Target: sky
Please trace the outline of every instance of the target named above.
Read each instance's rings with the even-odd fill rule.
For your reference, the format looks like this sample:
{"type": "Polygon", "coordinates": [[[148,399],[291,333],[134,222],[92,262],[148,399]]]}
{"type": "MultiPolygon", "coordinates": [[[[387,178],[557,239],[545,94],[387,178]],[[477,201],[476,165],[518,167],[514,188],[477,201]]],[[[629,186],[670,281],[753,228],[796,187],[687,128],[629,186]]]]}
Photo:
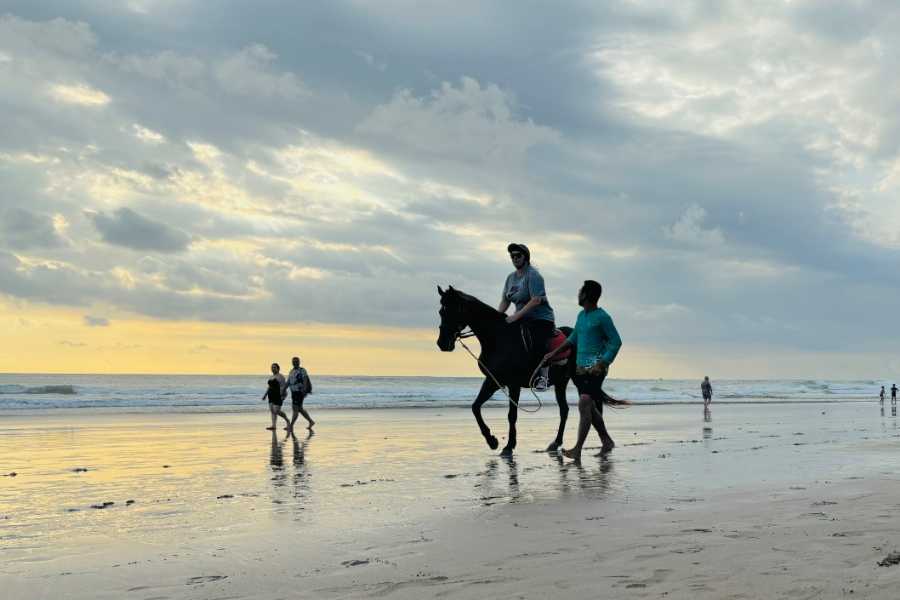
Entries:
{"type": "Polygon", "coordinates": [[[559,326],[575,322],[577,288],[588,277],[604,284],[602,301],[625,341],[613,377],[887,378],[900,372],[894,327],[900,280],[900,88],[895,83],[900,57],[900,5],[891,1],[836,0],[533,2],[310,2],[162,0],[0,0],[0,310],[1,372],[256,373],[299,353],[312,373],[388,375],[475,375],[469,356],[437,350],[438,286],[452,285],[495,305],[511,267],[505,245],[526,242],[545,280],[559,326]]]}

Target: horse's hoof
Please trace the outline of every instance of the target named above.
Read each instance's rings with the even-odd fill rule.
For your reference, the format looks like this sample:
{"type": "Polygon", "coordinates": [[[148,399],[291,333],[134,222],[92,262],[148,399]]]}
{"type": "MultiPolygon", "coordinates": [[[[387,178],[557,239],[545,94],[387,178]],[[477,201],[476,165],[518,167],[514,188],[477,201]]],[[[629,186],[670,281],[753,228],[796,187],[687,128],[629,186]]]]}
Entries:
{"type": "Polygon", "coordinates": [[[561,445],[561,443],[559,442],[553,442],[546,448],[545,452],[551,453],[553,452],[557,452],[561,445]]]}
{"type": "Polygon", "coordinates": [[[615,448],[615,444],[614,443],[612,444],[604,445],[601,447],[600,456],[605,455],[611,452],[615,448]]]}
{"type": "Polygon", "coordinates": [[[486,439],[488,446],[493,450],[497,449],[499,446],[499,442],[497,438],[492,435],[487,438],[486,439]]]}
{"type": "Polygon", "coordinates": [[[505,458],[509,458],[513,456],[513,450],[511,447],[507,446],[501,451],[500,456],[505,458]]]}

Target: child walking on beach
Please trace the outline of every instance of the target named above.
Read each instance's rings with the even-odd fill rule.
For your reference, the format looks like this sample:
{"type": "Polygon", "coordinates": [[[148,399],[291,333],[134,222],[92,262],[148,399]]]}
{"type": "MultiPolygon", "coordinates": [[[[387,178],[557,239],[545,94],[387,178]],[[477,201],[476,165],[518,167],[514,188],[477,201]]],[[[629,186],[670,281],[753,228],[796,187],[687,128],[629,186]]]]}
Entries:
{"type": "Polygon", "coordinates": [[[285,414],[282,410],[282,405],[285,398],[287,388],[285,378],[280,372],[280,365],[274,362],[271,366],[272,377],[267,382],[267,391],[263,394],[262,399],[268,399],[271,418],[271,426],[265,429],[274,431],[276,426],[277,417],[280,416],[285,420],[287,426],[286,429],[291,430],[291,423],[285,414]]]}

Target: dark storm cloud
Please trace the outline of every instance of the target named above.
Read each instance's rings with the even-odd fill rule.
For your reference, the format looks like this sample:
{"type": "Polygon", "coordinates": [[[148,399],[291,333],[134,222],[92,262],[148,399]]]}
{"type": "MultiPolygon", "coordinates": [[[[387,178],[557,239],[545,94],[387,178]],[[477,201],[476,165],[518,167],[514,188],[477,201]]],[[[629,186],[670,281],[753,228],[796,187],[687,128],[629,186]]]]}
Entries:
{"type": "Polygon", "coordinates": [[[59,235],[53,225],[52,217],[48,215],[35,213],[21,208],[8,208],[0,212],[0,243],[9,249],[20,250],[39,248],[51,248],[63,245],[64,241],[59,235]]]}
{"type": "Polygon", "coordinates": [[[185,250],[192,240],[188,234],[165,224],[145,217],[126,207],[121,207],[110,215],[102,213],[87,213],[89,217],[105,242],[138,250],[145,250],[161,252],[177,252],[185,250]]]}

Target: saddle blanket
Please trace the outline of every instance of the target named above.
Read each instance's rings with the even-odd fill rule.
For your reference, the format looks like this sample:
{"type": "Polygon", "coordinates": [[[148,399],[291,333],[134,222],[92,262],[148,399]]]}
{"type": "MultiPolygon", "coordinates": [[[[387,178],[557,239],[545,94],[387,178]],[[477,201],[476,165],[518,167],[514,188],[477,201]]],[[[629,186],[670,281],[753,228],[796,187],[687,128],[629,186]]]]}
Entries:
{"type": "MultiPolygon", "coordinates": [[[[549,352],[554,350],[560,346],[566,341],[567,337],[563,332],[557,329],[554,332],[548,343],[548,347],[547,351],[549,352]]],[[[553,364],[558,364],[565,363],[571,355],[571,347],[570,347],[557,354],[553,360],[553,364]]]]}

